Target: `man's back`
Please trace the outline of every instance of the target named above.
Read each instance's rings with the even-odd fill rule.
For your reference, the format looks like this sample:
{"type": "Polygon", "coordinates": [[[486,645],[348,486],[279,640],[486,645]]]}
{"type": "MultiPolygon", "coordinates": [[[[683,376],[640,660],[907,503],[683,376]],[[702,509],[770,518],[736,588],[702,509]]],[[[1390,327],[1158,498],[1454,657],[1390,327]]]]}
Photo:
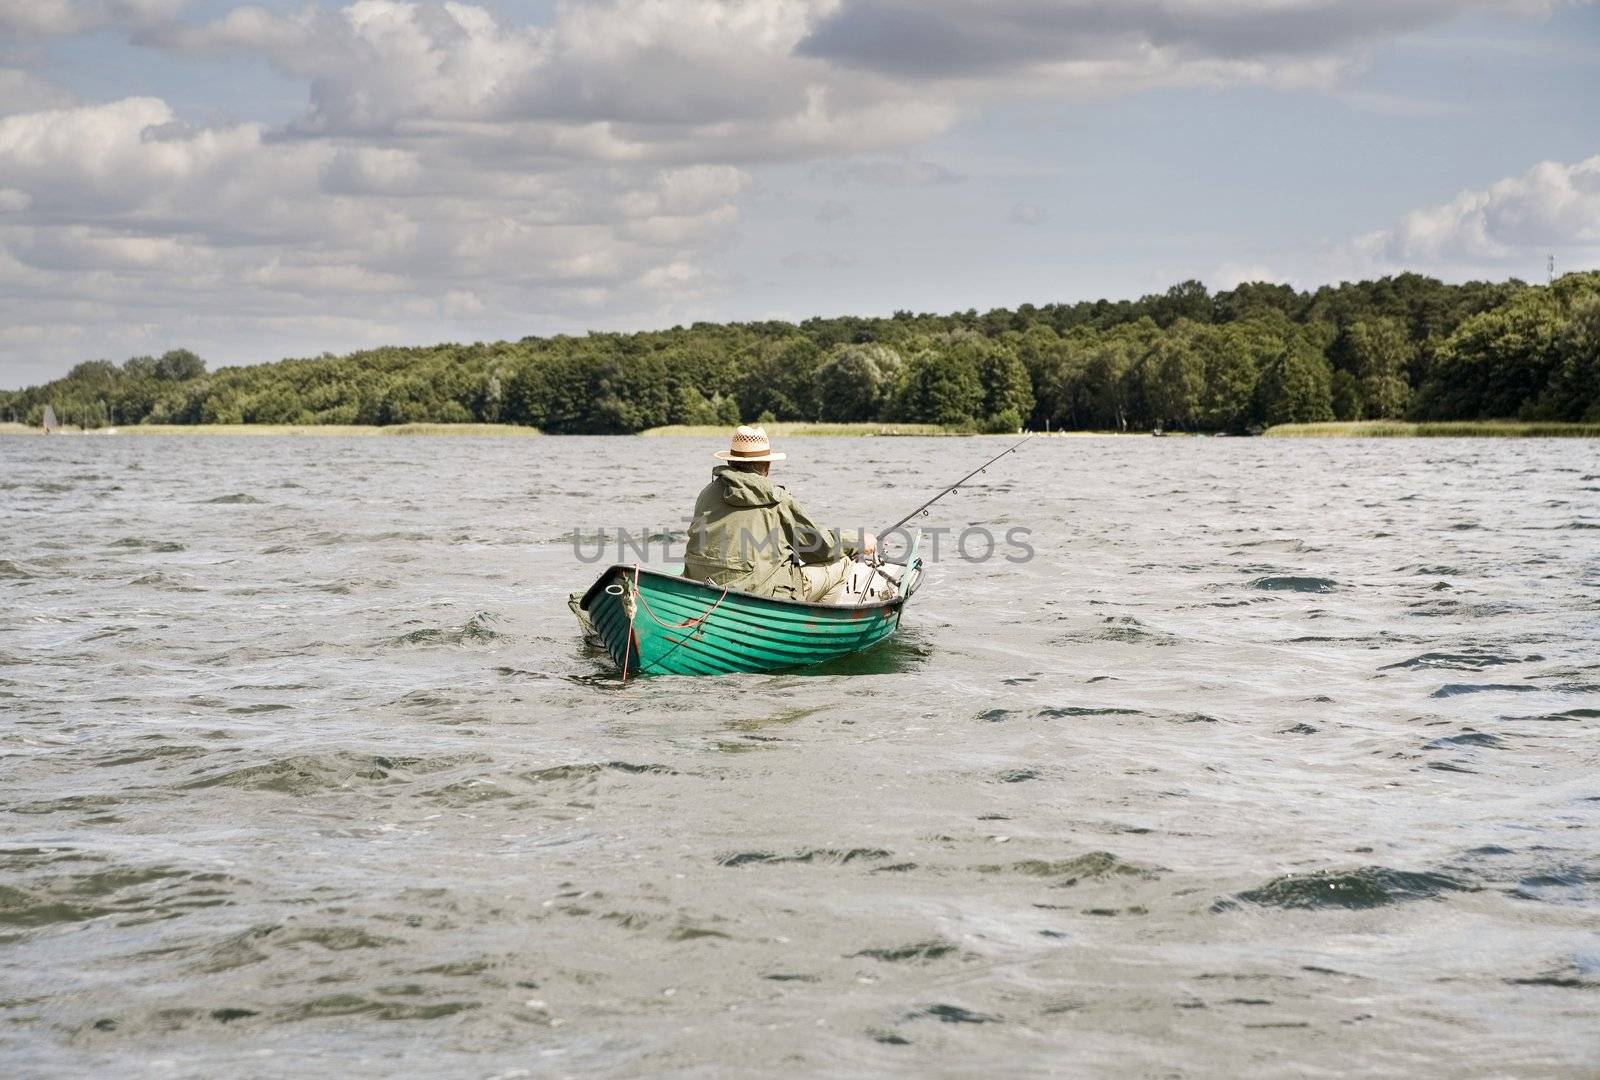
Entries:
{"type": "Polygon", "coordinates": [[[684,577],[776,598],[831,602],[841,596],[855,551],[844,547],[840,532],[822,527],[781,487],[772,484],[766,475],[771,463],[786,456],[772,451],[764,429],[741,426],[733,435],[729,450],[712,456],[730,463],[715,468],[712,480],[697,497],[685,558],[684,577]]]}
{"type": "Polygon", "coordinates": [[[799,597],[805,594],[805,582],[799,571],[806,527],[820,533],[787,493],[759,474],[739,471],[730,466],[720,466],[696,500],[685,559],[684,576],[763,595],[799,597]]]}

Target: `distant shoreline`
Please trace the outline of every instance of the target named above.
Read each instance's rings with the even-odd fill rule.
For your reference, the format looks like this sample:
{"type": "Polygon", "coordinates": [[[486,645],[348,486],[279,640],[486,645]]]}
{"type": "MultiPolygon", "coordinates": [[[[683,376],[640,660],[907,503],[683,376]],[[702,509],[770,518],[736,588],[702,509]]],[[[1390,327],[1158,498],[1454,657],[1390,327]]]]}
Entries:
{"type": "MultiPolygon", "coordinates": [[[[518,425],[474,423],[420,423],[391,425],[135,425],[97,429],[64,428],[59,434],[96,436],[153,435],[265,437],[273,436],[316,437],[426,436],[431,437],[547,437],[539,429],[518,425]]],[[[1262,434],[1276,438],[1505,437],[1600,437],[1600,423],[1491,421],[1411,422],[1395,421],[1358,421],[1276,425],[1262,434]]],[[[782,438],[837,437],[973,437],[981,433],[926,424],[777,422],[764,425],[772,436],[782,438]]],[[[725,438],[729,427],[676,425],[643,430],[639,436],[725,438]]],[[[1049,438],[1149,438],[1152,433],[1075,430],[1033,433],[1049,438]]],[[[40,428],[16,423],[0,422],[0,435],[41,435],[40,428]]],[[[1214,433],[1173,432],[1165,433],[1174,437],[1211,437],[1214,433]]]]}
{"type": "Polygon", "coordinates": [[[1600,423],[1492,420],[1488,421],[1440,421],[1434,422],[1364,421],[1288,424],[1268,428],[1263,434],[1269,437],[1351,437],[1368,438],[1451,437],[1600,437],[1600,423]]]}
{"type": "MultiPolygon", "coordinates": [[[[773,437],[845,436],[850,437],[895,436],[924,436],[935,437],[969,435],[976,433],[932,424],[875,422],[778,422],[762,422],[762,427],[773,437]]],[[[726,438],[734,425],[670,425],[646,429],[638,434],[650,437],[707,437],[726,438]]]]}
{"type": "MultiPolygon", "coordinates": [[[[538,429],[519,425],[469,423],[457,424],[417,423],[380,426],[376,425],[253,425],[249,424],[187,425],[133,425],[95,429],[64,428],[60,434],[97,436],[152,435],[241,436],[248,437],[283,436],[327,437],[402,436],[461,436],[526,437],[543,435],[538,429]]],[[[40,428],[14,423],[0,423],[0,435],[41,435],[40,428]]]]}
{"type": "MultiPolygon", "coordinates": [[[[420,423],[396,425],[133,425],[84,431],[75,427],[63,428],[60,434],[97,436],[156,435],[265,437],[270,436],[324,437],[413,436],[545,437],[539,429],[518,425],[468,423],[462,424],[420,423]]],[[[773,422],[763,425],[773,437],[875,437],[916,436],[925,437],[976,436],[977,432],[926,424],[773,422]]],[[[648,429],[636,434],[649,437],[697,437],[726,439],[732,426],[697,426],[677,425],[648,429]]],[[[41,435],[40,428],[20,424],[0,422],[0,435],[41,435]]],[[[1073,431],[1047,433],[1052,437],[1124,437],[1124,433],[1073,431]]],[[[1148,437],[1148,432],[1133,433],[1148,437]]]]}

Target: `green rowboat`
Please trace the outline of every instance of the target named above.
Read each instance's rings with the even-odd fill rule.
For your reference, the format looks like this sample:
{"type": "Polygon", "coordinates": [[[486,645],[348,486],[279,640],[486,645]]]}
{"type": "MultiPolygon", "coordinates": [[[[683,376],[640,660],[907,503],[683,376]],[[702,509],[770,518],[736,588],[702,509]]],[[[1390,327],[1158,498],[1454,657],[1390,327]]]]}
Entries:
{"type": "Polygon", "coordinates": [[[922,564],[913,546],[904,563],[891,564],[899,577],[898,595],[892,600],[856,605],[833,605],[776,599],[728,589],[637,566],[615,565],[608,568],[580,599],[575,596],[570,605],[587,632],[604,645],[626,678],[638,674],[709,675],[774,671],[814,665],[862,651],[888,638],[898,626],[905,605],[922,581],[922,564]]]}

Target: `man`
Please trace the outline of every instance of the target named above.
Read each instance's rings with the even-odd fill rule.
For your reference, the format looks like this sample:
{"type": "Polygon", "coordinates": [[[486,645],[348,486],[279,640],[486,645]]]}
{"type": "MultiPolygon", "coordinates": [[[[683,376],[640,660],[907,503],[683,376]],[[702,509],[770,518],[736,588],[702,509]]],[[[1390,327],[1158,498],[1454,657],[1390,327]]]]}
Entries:
{"type": "MultiPolygon", "coordinates": [[[[766,596],[823,603],[861,602],[862,596],[847,596],[847,591],[864,592],[863,584],[851,584],[855,554],[874,555],[878,541],[870,534],[862,534],[860,547],[846,547],[841,532],[820,527],[789,493],[769,481],[770,462],[786,459],[786,454],[772,452],[767,433],[760,427],[741,426],[733,433],[729,450],[715,452],[713,457],[728,463],[714,469],[712,480],[697,497],[685,558],[684,577],[766,596]]],[[[881,586],[886,581],[880,572],[876,583],[881,586]]]]}

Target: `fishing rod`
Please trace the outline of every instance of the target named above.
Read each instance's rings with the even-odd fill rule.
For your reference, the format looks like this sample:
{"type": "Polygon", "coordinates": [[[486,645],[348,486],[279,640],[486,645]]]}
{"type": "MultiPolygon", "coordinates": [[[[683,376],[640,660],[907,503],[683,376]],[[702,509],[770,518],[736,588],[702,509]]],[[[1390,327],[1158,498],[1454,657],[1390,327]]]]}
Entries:
{"type": "MultiPolygon", "coordinates": [[[[918,516],[927,512],[930,507],[942,498],[956,490],[1005,456],[1014,452],[1033,437],[1035,433],[1030,433],[1017,443],[1009,447],[962,478],[939,492],[887,529],[876,534],[880,540],[918,516]]],[[[871,568],[867,583],[863,588],[863,600],[869,594],[878,574],[883,560],[881,548],[872,558],[866,560],[871,568]]]]}
{"type": "Polygon", "coordinates": [[[933,504],[959,488],[1005,456],[1014,452],[1033,437],[1035,433],[1031,433],[1022,439],[923,503],[916,509],[885,530],[875,534],[881,538],[896,530],[918,516],[925,513],[933,504]]]}

